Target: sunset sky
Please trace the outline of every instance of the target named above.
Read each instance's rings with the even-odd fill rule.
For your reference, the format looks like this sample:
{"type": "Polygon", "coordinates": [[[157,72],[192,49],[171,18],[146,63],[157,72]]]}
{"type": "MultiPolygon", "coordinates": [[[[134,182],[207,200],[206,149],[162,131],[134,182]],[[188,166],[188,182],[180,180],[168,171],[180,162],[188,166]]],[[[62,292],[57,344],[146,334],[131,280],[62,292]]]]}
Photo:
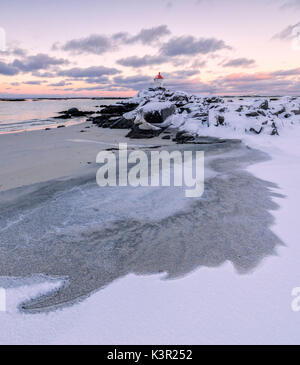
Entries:
{"type": "Polygon", "coordinates": [[[6,33],[6,50],[0,51],[0,97],[19,96],[130,96],[151,84],[154,76],[160,70],[165,77],[166,87],[198,94],[216,94],[225,95],[258,94],[271,95],[300,94],[300,0],[90,0],[11,0],[0,2],[0,26],[6,33]]]}

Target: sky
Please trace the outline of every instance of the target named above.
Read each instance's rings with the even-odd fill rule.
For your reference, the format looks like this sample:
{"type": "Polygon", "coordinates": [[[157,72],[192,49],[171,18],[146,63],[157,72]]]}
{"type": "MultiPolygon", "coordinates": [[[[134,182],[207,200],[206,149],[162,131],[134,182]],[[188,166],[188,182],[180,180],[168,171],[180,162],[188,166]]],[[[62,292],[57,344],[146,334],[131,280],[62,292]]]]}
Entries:
{"type": "Polygon", "coordinates": [[[214,94],[223,95],[300,95],[300,0],[109,0],[12,0],[0,2],[0,97],[59,96],[133,96],[138,91],[152,85],[154,76],[160,71],[164,75],[166,87],[200,95],[214,94]]]}

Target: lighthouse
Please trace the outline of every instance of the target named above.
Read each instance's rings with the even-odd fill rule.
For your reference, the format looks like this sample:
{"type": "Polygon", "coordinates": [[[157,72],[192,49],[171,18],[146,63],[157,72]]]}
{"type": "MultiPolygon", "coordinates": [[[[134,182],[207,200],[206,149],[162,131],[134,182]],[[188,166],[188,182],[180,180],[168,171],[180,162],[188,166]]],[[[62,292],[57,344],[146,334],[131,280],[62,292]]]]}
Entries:
{"type": "Polygon", "coordinates": [[[163,87],[163,81],[164,79],[160,72],[159,72],[157,76],[154,78],[154,82],[156,86],[156,87],[160,88],[163,87]]]}

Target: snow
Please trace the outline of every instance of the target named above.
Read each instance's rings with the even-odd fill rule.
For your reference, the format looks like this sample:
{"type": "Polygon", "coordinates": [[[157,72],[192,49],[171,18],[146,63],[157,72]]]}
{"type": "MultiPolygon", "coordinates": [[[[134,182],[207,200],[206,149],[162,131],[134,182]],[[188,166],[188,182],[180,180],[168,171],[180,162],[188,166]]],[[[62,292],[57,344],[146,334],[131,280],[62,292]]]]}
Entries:
{"type": "Polygon", "coordinates": [[[134,121],[134,124],[140,125],[139,128],[143,130],[160,130],[160,127],[155,126],[149,123],[144,119],[144,115],[142,113],[138,113],[134,121]]]}
{"type": "MultiPolygon", "coordinates": [[[[299,187],[300,183],[299,161],[300,157],[300,135],[299,116],[294,114],[290,120],[281,115],[274,119],[279,129],[279,136],[270,134],[270,129],[265,128],[263,133],[257,135],[250,132],[250,128],[260,127],[264,116],[246,118],[245,113],[258,108],[264,98],[252,104],[253,100],[246,99],[242,102],[225,103],[225,124],[216,127],[214,121],[219,112],[214,108],[209,111],[209,125],[200,123],[198,119],[189,117],[187,113],[171,115],[164,123],[197,134],[215,136],[225,138],[242,138],[245,144],[265,152],[272,156],[271,160],[253,165],[247,169],[257,177],[275,183],[278,187],[273,189],[286,197],[272,198],[281,208],[271,212],[275,219],[275,223],[271,230],[286,244],[277,249],[277,256],[269,257],[254,271],[246,275],[238,275],[229,262],[218,268],[202,268],[184,277],[173,280],[164,280],[164,275],[140,276],[131,274],[114,282],[104,289],[97,292],[82,302],[55,312],[36,314],[25,314],[15,310],[24,298],[35,296],[39,291],[54,290],[53,282],[39,286],[24,286],[20,295],[19,288],[8,291],[8,297],[14,308],[6,313],[0,313],[0,344],[260,344],[300,344],[300,312],[293,312],[291,308],[292,296],[292,288],[300,286],[299,269],[299,259],[300,255],[298,214],[300,203],[299,187]],[[234,112],[241,103],[247,110],[241,113],[234,112]]],[[[283,105],[288,113],[299,108],[299,99],[293,100],[289,96],[270,103],[270,112],[279,111],[283,105]]],[[[152,93],[144,91],[134,100],[140,100],[152,93]]]]}
{"type": "Polygon", "coordinates": [[[135,116],[137,112],[160,111],[165,107],[169,107],[173,104],[177,106],[174,118],[169,118],[167,123],[163,124],[177,129],[180,125],[180,130],[184,130],[195,135],[224,136],[230,133],[241,138],[248,134],[263,134],[277,136],[283,129],[288,128],[295,124],[300,124],[300,98],[286,96],[276,98],[254,97],[247,97],[241,98],[232,102],[228,99],[216,97],[199,97],[182,92],[176,92],[166,89],[156,88],[158,89],[147,89],[143,90],[135,97],[126,101],[130,103],[139,103],[137,109],[130,113],[127,113],[123,116],[128,119],[135,116]]]}
{"type": "Polygon", "coordinates": [[[135,109],[134,111],[128,112],[123,114],[123,117],[128,120],[134,119],[137,113],[135,109]]]}
{"type": "Polygon", "coordinates": [[[14,287],[10,287],[6,289],[6,309],[8,314],[19,314],[19,305],[24,302],[34,298],[39,295],[53,291],[58,289],[63,283],[63,280],[48,281],[46,277],[42,279],[40,278],[36,284],[26,284],[14,287]]]}
{"type": "Polygon", "coordinates": [[[142,107],[143,112],[146,113],[156,111],[160,112],[162,110],[166,108],[172,107],[173,104],[170,102],[151,102],[142,107]]]}
{"type": "MultiPolygon", "coordinates": [[[[271,213],[277,218],[273,230],[286,244],[277,250],[277,256],[269,257],[254,272],[242,276],[237,274],[229,263],[217,268],[202,268],[185,277],[174,280],[164,280],[164,274],[144,277],[131,274],[116,281],[103,290],[99,291],[84,301],[71,307],[45,314],[24,314],[15,310],[0,314],[1,325],[0,344],[299,344],[300,328],[300,312],[293,312],[291,308],[291,292],[294,287],[300,286],[299,271],[300,248],[299,243],[298,214],[300,203],[299,187],[300,183],[299,165],[300,151],[300,128],[294,126],[291,130],[284,130],[280,137],[247,135],[245,142],[254,148],[258,148],[272,155],[272,160],[251,166],[249,171],[262,179],[275,182],[279,187],[275,191],[284,194],[286,198],[274,198],[281,208],[271,213]]],[[[23,299],[48,287],[31,287],[27,285],[21,290],[11,290],[8,294],[9,301],[17,306],[23,299]]]]}
{"type": "MultiPolygon", "coordinates": [[[[295,124],[300,124],[300,115],[294,115],[293,110],[298,110],[300,105],[300,100],[296,103],[291,101],[287,102],[282,101],[270,104],[270,108],[266,111],[261,110],[254,106],[243,105],[243,110],[239,112],[237,111],[241,104],[239,103],[224,103],[221,108],[214,108],[207,110],[208,116],[207,122],[202,122],[197,118],[189,117],[185,116],[185,123],[181,126],[181,130],[185,130],[198,135],[212,135],[215,133],[219,134],[215,129],[222,129],[221,134],[227,134],[227,131],[243,138],[245,134],[254,134],[253,129],[258,132],[269,135],[272,134],[274,128],[273,123],[275,124],[279,135],[283,129],[288,128],[295,124]],[[222,124],[218,123],[218,116],[224,117],[224,121],[222,124]],[[253,113],[257,113],[257,109],[264,113],[253,116],[249,116],[253,113]],[[283,110],[285,111],[275,116],[275,113],[283,110]]],[[[255,104],[260,105],[264,99],[262,99],[255,104]]],[[[191,111],[195,112],[198,110],[194,107],[191,111]]]]}

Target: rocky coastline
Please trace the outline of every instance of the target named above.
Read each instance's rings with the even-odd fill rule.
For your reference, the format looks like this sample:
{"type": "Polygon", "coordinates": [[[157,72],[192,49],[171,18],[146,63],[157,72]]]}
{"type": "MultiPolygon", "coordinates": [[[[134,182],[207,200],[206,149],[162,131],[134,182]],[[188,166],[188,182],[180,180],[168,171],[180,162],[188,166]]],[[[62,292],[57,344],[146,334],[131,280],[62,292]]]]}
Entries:
{"type": "Polygon", "coordinates": [[[300,121],[300,98],[292,97],[267,98],[263,97],[258,98],[252,97],[250,103],[248,99],[240,98],[236,101],[215,96],[209,97],[200,97],[183,92],[170,90],[162,87],[144,89],[134,97],[111,105],[99,105],[99,111],[81,111],[75,108],[60,112],[55,118],[62,119],[67,119],[79,117],[85,117],[95,125],[101,128],[120,129],[129,129],[127,137],[133,139],[147,139],[159,136],[163,139],[168,140],[172,139],[175,143],[203,143],[203,137],[210,136],[216,129],[224,131],[224,137],[228,139],[228,132],[237,132],[241,134],[264,135],[278,136],[284,127],[295,124],[300,121]]]}

